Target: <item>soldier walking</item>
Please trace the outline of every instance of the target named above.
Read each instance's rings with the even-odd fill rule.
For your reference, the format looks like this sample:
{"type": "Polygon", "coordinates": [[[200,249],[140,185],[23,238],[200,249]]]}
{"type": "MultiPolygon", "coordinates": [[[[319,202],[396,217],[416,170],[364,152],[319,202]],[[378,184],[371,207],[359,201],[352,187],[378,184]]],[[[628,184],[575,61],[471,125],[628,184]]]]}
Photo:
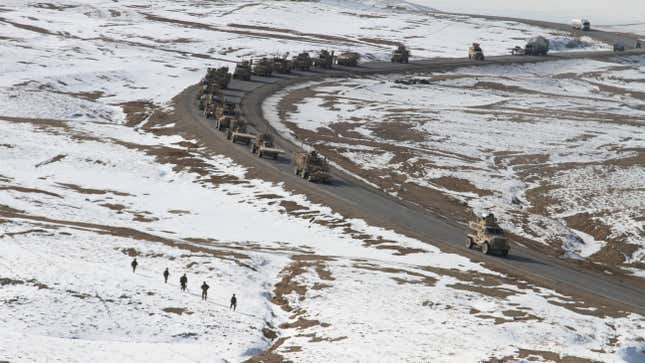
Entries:
{"type": "Polygon", "coordinates": [[[170,274],[168,268],[166,268],[163,273],[163,275],[165,283],[167,283],[168,279],[170,274]]]}
{"type": "Polygon", "coordinates": [[[181,292],[182,291],[186,291],[187,285],[188,280],[185,273],[180,277],[181,292]]]}
{"type": "Polygon", "coordinates": [[[237,303],[237,299],[235,294],[233,294],[230,301],[230,310],[231,308],[234,312],[236,309],[237,303]]]}
{"type": "Polygon", "coordinates": [[[204,281],[202,285],[201,284],[202,294],[202,300],[205,301],[206,301],[207,297],[207,290],[209,289],[209,285],[204,281]]]}
{"type": "Polygon", "coordinates": [[[134,274],[136,269],[136,268],[138,264],[136,257],[135,257],[131,263],[132,271],[134,274]]]}

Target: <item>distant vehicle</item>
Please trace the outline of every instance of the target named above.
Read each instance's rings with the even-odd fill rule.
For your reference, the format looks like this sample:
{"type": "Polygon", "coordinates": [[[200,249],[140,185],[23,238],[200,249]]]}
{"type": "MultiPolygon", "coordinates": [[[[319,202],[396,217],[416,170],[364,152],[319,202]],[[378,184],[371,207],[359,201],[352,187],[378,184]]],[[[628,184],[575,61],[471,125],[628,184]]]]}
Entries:
{"type": "Polygon", "coordinates": [[[227,133],[227,139],[231,140],[232,143],[240,143],[246,145],[250,145],[252,141],[256,136],[247,132],[247,125],[245,121],[241,119],[232,119],[228,128],[227,133]]]}
{"type": "Polygon", "coordinates": [[[310,55],[307,52],[303,52],[292,58],[292,64],[294,69],[301,71],[309,71],[313,64],[313,60],[310,55]]]}
{"type": "Polygon", "coordinates": [[[358,62],[360,58],[360,54],[359,54],[355,52],[343,52],[337,56],[336,61],[337,64],[343,66],[347,66],[354,67],[358,65],[358,62]]]}
{"type": "Polygon", "coordinates": [[[321,50],[318,57],[314,60],[314,66],[320,68],[326,69],[330,69],[333,67],[334,51],[330,52],[327,50],[321,50]]]}
{"type": "Polygon", "coordinates": [[[512,49],[512,55],[523,55],[546,56],[550,48],[550,44],[549,40],[541,36],[537,36],[532,38],[528,40],[524,48],[517,46],[512,49]]]}
{"type": "Polygon", "coordinates": [[[394,63],[407,63],[409,62],[410,52],[403,44],[400,44],[394,51],[391,58],[391,62],[394,63]]]}
{"type": "Polygon", "coordinates": [[[273,70],[273,63],[271,59],[265,57],[255,62],[251,62],[251,66],[252,74],[257,76],[266,77],[271,77],[273,70]]]}
{"type": "Polygon", "coordinates": [[[251,62],[247,60],[246,60],[237,64],[232,78],[246,81],[250,81],[252,72],[251,71],[251,62]]]}
{"type": "Polygon", "coordinates": [[[572,28],[578,30],[586,31],[590,31],[591,29],[591,24],[589,20],[585,19],[573,19],[572,22],[572,28]]]}
{"type": "Polygon", "coordinates": [[[615,42],[613,46],[613,51],[616,52],[621,52],[625,51],[625,47],[624,43],[620,42],[615,42]]]}
{"type": "Polygon", "coordinates": [[[252,146],[252,153],[256,155],[261,158],[266,156],[275,160],[283,151],[275,147],[272,135],[267,133],[262,133],[255,137],[255,142],[252,146]]]}
{"type": "Polygon", "coordinates": [[[482,61],[485,60],[484,54],[482,48],[481,48],[479,43],[473,43],[471,47],[469,47],[468,54],[469,59],[478,60],[482,61]]]}
{"type": "Polygon", "coordinates": [[[469,222],[469,228],[472,232],[467,234],[466,245],[467,248],[471,249],[476,246],[481,248],[481,251],[485,254],[489,254],[493,252],[498,253],[505,257],[507,256],[510,249],[510,246],[506,238],[503,230],[498,224],[494,215],[489,213],[488,215],[482,216],[479,220],[469,222]]]}

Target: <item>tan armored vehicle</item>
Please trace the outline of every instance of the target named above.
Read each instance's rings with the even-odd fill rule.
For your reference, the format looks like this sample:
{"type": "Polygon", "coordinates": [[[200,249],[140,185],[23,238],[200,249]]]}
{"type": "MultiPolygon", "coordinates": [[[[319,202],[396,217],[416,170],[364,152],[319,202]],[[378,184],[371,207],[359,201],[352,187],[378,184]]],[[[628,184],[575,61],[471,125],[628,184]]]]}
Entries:
{"type": "Polygon", "coordinates": [[[310,57],[309,53],[305,52],[303,52],[294,57],[293,57],[292,61],[293,65],[293,68],[302,71],[309,71],[312,66],[313,62],[312,58],[310,57]]]}
{"type": "Polygon", "coordinates": [[[261,58],[260,60],[256,62],[252,62],[252,73],[255,75],[265,77],[269,77],[272,75],[273,69],[273,65],[271,60],[267,58],[261,58]]]}
{"type": "Polygon", "coordinates": [[[227,139],[234,143],[239,143],[247,145],[251,144],[251,142],[256,136],[247,132],[247,125],[245,121],[241,119],[232,119],[228,128],[227,135],[227,139]]]}
{"type": "Polygon", "coordinates": [[[202,82],[205,86],[210,87],[214,87],[220,89],[226,89],[231,79],[231,75],[228,67],[222,67],[218,68],[208,68],[207,73],[202,82]]]}
{"type": "Polygon", "coordinates": [[[331,69],[333,66],[334,54],[333,50],[330,54],[330,52],[326,50],[321,50],[318,57],[314,62],[314,66],[317,67],[325,69],[331,69]]]}
{"type": "Polygon", "coordinates": [[[275,160],[283,151],[275,147],[272,135],[267,133],[262,133],[255,138],[255,142],[252,146],[252,153],[257,154],[259,158],[265,157],[269,157],[275,160]]]}
{"type": "Polygon", "coordinates": [[[479,43],[473,43],[471,47],[469,47],[468,54],[469,59],[482,61],[485,59],[483,51],[479,43]]]}
{"type": "Polygon", "coordinates": [[[292,68],[293,68],[292,61],[287,59],[287,58],[274,57],[273,62],[273,70],[277,73],[286,74],[290,73],[292,68]]]}
{"type": "Polygon", "coordinates": [[[359,54],[355,52],[344,52],[337,56],[336,61],[337,64],[343,66],[347,66],[354,67],[358,65],[358,62],[360,58],[360,54],[359,54]]]}
{"type": "Polygon", "coordinates": [[[469,228],[472,232],[467,234],[466,245],[470,250],[476,246],[481,248],[481,250],[484,254],[497,253],[503,256],[507,256],[510,249],[510,246],[501,227],[498,224],[494,215],[489,213],[488,215],[482,216],[479,220],[469,222],[469,228]]]}
{"type": "Polygon", "coordinates": [[[391,62],[394,63],[407,63],[409,62],[410,52],[402,43],[401,45],[399,45],[397,49],[395,49],[391,58],[391,62]]]}
{"type": "Polygon", "coordinates": [[[251,63],[248,61],[242,61],[236,65],[236,67],[232,78],[246,81],[250,81],[251,79],[251,63]]]}
{"type": "Polygon", "coordinates": [[[299,176],[311,182],[327,183],[330,181],[329,168],[328,162],[315,151],[308,152],[310,153],[302,152],[296,152],[293,159],[295,164],[294,173],[299,176]]]}
{"type": "Polygon", "coordinates": [[[229,102],[225,102],[216,108],[216,115],[215,113],[216,121],[216,126],[219,131],[223,131],[225,129],[230,129],[232,121],[237,117],[236,104],[229,102]]]}

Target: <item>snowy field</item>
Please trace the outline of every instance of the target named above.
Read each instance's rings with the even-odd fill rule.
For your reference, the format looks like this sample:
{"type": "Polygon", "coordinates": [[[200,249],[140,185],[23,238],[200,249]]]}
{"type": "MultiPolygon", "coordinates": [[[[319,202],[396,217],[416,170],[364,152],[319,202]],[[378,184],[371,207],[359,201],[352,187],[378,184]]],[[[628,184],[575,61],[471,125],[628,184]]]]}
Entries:
{"type": "MultiPolygon", "coordinates": [[[[244,167],[221,155],[215,155],[192,139],[174,136],[172,97],[201,78],[207,66],[225,65],[249,57],[328,49],[360,51],[366,59],[385,59],[397,41],[409,44],[418,57],[464,56],[466,45],[476,39],[484,43],[488,54],[499,54],[537,33],[567,42],[568,35],[514,23],[427,14],[428,8],[391,1],[116,1],[100,0],[40,2],[9,0],[0,2],[0,286],[0,362],[237,362],[252,359],[270,361],[281,357],[294,361],[446,362],[503,359],[638,361],[645,359],[645,322],[643,317],[570,297],[496,273],[463,257],[442,252],[428,244],[341,215],[287,191],[282,185],[249,178],[244,167]],[[171,123],[155,124],[152,117],[140,119],[136,127],[122,125],[133,110],[167,115],[171,123]],[[200,302],[199,287],[204,280],[210,285],[208,301],[200,302]],[[177,279],[185,272],[189,278],[188,291],[181,293],[177,279]],[[229,311],[230,295],[238,296],[238,311],[229,311]],[[134,274],[129,265],[135,255],[140,265],[134,274]],[[168,285],[161,279],[164,268],[171,270],[168,285]]],[[[588,48],[606,47],[590,42],[588,48]]]]}
{"type": "Polygon", "coordinates": [[[573,60],[524,65],[465,68],[449,73],[413,75],[401,80],[409,84],[395,83],[400,77],[394,76],[338,81],[332,80],[292,87],[267,100],[264,106],[265,114],[275,126],[317,148],[338,164],[399,197],[417,199],[420,195],[409,192],[411,185],[421,187],[421,193],[438,192],[467,205],[477,214],[487,211],[495,212],[502,220],[505,227],[522,237],[555,247],[558,254],[573,258],[586,258],[609,265],[620,264],[638,276],[645,276],[645,234],[644,230],[645,194],[643,190],[645,131],[645,57],[628,57],[611,61],[573,60]],[[296,105],[295,111],[280,115],[276,111],[287,109],[280,102],[287,93],[296,105]]]}
{"type": "MultiPolygon", "coordinates": [[[[325,48],[341,51],[350,49],[361,53],[365,59],[386,59],[397,42],[406,43],[417,57],[464,57],[470,42],[480,41],[491,55],[508,53],[508,49],[535,35],[545,35],[563,46],[571,40],[567,34],[521,24],[455,16],[429,14],[426,8],[389,1],[331,1],[309,2],[275,1],[152,1],[128,0],[116,2],[108,0],[39,2],[11,0],[0,3],[0,70],[0,106],[5,116],[122,122],[124,118],[121,105],[138,100],[161,104],[201,78],[205,67],[227,65],[234,69],[234,62],[251,57],[295,54],[301,51],[315,52],[325,48]]],[[[606,47],[589,41],[587,48],[606,47]]]]}
{"type": "Polygon", "coordinates": [[[300,196],[287,193],[281,186],[245,177],[245,170],[224,157],[208,154],[203,148],[179,137],[156,136],[123,126],[75,121],[44,121],[2,118],[0,201],[0,359],[13,362],[48,361],[242,361],[264,351],[265,358],[276,354],[294,361],[472,361],[508,357],[576,357],[613,362],[643,358],[644,318],[588,304],[493,272],[462,257],[441,252],[427,244],[341,216],[300,196]],[[200,302],[198,287],[205,280],[210,286],[208,302],[200,302]],[[189,277],[189,292],[180,293],[177,280],[183,272],[189,277]],[[237,313],[228,310],[228,301],[233,292],[240,298],[237,313]],[[161,273],[167,266],[172,274],[169,283],[164,285],[161,273]],[[128,263],[137,255],[140,267],[132,274],[128,263]]]}

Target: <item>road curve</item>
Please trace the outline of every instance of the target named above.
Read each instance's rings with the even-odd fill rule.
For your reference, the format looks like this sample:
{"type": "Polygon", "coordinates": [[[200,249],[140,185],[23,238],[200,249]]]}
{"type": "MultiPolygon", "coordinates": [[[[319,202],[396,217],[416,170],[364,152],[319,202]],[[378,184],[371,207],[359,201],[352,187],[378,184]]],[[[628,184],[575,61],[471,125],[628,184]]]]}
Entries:
{"type": "MultiPolygon", "coordinates": [[[[257,158],[244,146],[231,144],[215,129],[213,121],[205,119],[196,106],[197,86],[192,86],[175,98],[175,108],[183,117],[181,123],[199,133],[201,138],[236,160],[256,170],[261,170],[272,179],[284,181],[286,185],[306,194],[313,200],[322,202],[347,216],[365,219],[369,223],[392,229],[436,246],[447,252],[457,253],[483,263],[488,267],[546,287],[590,301],[599,301],[603,304],[645,315],[645,290],[642,280],[610,276],[575,263],[554,258],[515,244],[511,250],[511,255],[505,259],[481,254],[464,248],[465,227],[436,215],[411,203],[397,199],[340,170],[331,170],[334,181],[331,185],[311,184],[293,175],[293,168],[287,155],[276,162],[257,158]]],[[[323,71],[301,72],[273,77],[255,77],[250,81],[232,81],[225,93],[225,97],[240,104],[241,115],[258,131],[268,131],[276,135],[276,143],[289,153],[302,149],[275,131],[265,118],[262,111],[262,103],[267,97],[288,86],[331,77],[352,77],[377,74],[443,71],[465,66],[538,62],[550,60],[585,58],[604,59],[616,56],[614,52],[571,52],[550,55],[546,57],[512,56],[489,57],[484,62],[473,62],[466,58],[418,60],[408,64],[396,64],[380,62],[365,63],[353,68],[343,67],[323,71]]],[[[631,50],[621,54],[645,54],[642,50],[631,50]]],[[[620,39],[621,35],[610,35],[612,39],[620,39]]]]}

